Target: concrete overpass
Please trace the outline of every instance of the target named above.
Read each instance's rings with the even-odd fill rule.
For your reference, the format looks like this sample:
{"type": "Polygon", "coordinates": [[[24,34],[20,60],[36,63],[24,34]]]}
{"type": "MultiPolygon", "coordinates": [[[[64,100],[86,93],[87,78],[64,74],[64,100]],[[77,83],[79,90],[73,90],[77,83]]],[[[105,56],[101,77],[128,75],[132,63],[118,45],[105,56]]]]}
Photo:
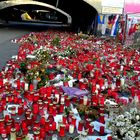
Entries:
{"type": "Polygon", "coordinates": [[[24,5],[36,5],[40,6],[49,7],[52,9],[54,9],[68,17],[68,20],[71,20],[72,17],[72,26],[74,29],[75,27],[78,32],[78,30],[82,30],[84,32],[93,32],[93,30],[95,31],[97,27],[97,16],[100,12],[101,14],[101,1],[103,0],[47,0],[47,2],[46,4],[46,0],[9,0],[5,1],[1,1],[0,4],[0,10],[13,6],[24,5]]]}

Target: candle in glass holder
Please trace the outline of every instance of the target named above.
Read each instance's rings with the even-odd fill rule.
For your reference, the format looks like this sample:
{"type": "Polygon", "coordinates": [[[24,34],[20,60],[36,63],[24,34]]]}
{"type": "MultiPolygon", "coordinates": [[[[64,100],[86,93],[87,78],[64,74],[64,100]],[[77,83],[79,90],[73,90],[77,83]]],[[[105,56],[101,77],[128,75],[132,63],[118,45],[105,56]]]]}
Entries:
{"type": "Polygon", "coordinates": [[[11,128],[10,136],[10,140],[16,140],[16,129],[15,128],[11,128]]]}
{"type": "Polygon", "coordinates": [[[86,96],[84,96],[83,99],[83,104],[86,105],[87,105],[88,101],[88,97],[86,96]]]}
{"type": "Polygon", "coordinates": [[[101,140],[101,138],[96,138],[96,140],[101,140]]]}
{"type": "Polygon", "coordinates": [[[73,96],[72,101],[72,102],[76,103],[78,99],[78,97],[77,96],[73,96]]]}
{"type": "Polygon", "coordinates": [[[72,124],[70,124],[69,127],[69,133],[72,134],[74,133],[75,126],[72,124]]]}
{"type": "Polygon", "coordinates": [[[24,90],[27,91],[28,91],[29,87],[29,85],[30,84],[26,83],[24,85],[24,90]]]}
{"type": "Polygon", "coordinates": [[[18,97],[16,96],[13,97],[14,103],[15,104],[19,103],[18,102],[18,97]]]}
{"type": "Polygon", "coordinates": [[[60,130],[60,125],[63,124],[62,121],[58,121],[58,126],[57,127],[58,133],[60,130]]]}
{"type": "Polygon", "coordinates": [[[55,98],[57,103],[59,102],[60,96],[59,94],[55,94],[55,98]]]}
{"type": "Polygon", "coordinates": [[[33,100],[34,102],[38,102],[39,98],[39,94],[37,92],[35,95],[34,93],[33,100]]]}
{"type": "Polygon", "coordinates": [[[69,85],[68,81],[64,81],[63,84],[65,87],[68,87],[69,85]]]}
{"type": "Polygon", "coordinates": [[[99,131],[100,135],[104,135],[104,126],[100,126],[100,133],[99,131]]]}
{"type": "Polygon", "coordinates": [[[45,128],[46,134],[49,130],[50,121],[48,119],[45,123],[45,128]]]}
{"type": "Polygon", "coordinates": [[[76,125],[76,119],[73,115],[71,119],[71,125],[72,123],[75,127],[76,125]]]}
{"type": "Polygon", "coordinates": [[[65,104],[67,107],[70,106],[70,97],[66,97],[66,101],[65,104]]]}
{"type": "Polygon", "coordinates": [[[91,120],[92,119],[88,118],[86,120],[85,127],[86,129],[90,126],[91,120]]]}
{"type": "Polygon", "coordinates": [[[30,92],[31,92],[35,89],[34,88],[33,84],[30,84],[29,87],[30,92]]]}
{"type": "Polygon", "coordinates": [[[82,74],[81,71],[78,75],[78,80],[82,79],[82,74]]]}
{"type": "Polygon", "coordinates": [[[49,76],[50,81],[51,80],[55,78],[55,73],[50,73],[49,76]]]}
{"type": "Polygon", "coordinates": [[[60,104],[59,109],[59,113],[63,113],[64,111],[64,104],[60,104]]]}
{"type": "Polygon", "coordinates": [[[65,96],[63,94],[60,99],[60,104],[64,104],[65,102],[65,96]]]}
{"type": "Polygon", "coordinates": [[[49,106],[49,111],[48,109],[49,114],[53,114],[53,105],[52,102],[49,106]]]}
{"type": "Polygon", "coordinates": [[[18,104],[22,104],[22,98],[18,98],[18,104]]]}
{"type": "Polygon", "coordinates": [[[51,101],[51,97],[49,97],[47,98],[48,104],[51,104],[52,100],[51,101]]]}
{"type": "Polygon", "coordinates": [[[21,133],[17,133],[16,136],[16,140],[22,140],[22,134],[21,133]]]}
{"type": "Polygon", "coordinates": [[[63,125],[64,124],[68,123],[67,122],[67,115],[63,115],[62,118],[63,125]]]}
{"type": "Polygon", "coordinates": [[[8,96],[8,101],[9,103],[12,102],[12,96],[8,96]]]}
{"type": "Polygon", "coordinates": [[[56,116],[57,112],[57,107],[55,106],[53,106],[53,113],[52,111],[53,116],[56,116]]]}
{"type": "Polygon", "coordinates": [[[22,81],[21,84],[22,89],[25,89],[25,82],[22,81]]]}
{"type": "Polygon", "coordinates": [[[19,132],[20,128],[20,126],[19,122],[15,122],[15,126],[16,132],[19,132]]]}
{"type": "Polygon", "coordinates": [[[88,130],[88,134],[91,135],[93,134],[94,130],[94,126],[90,124],[89,125],[88,130]]]}
{"type": "Polygon", "coordinates": [[[43,128],[41,128],[40,131],[40,140],[44,140],[46,135],[45,129],[43,128]]]}
{"type": "Polygon", "coordinates": [[[53,134],[52,136],[52,140],[58,140],[58,138],[57,134],[53,134]]]}
{"type": "Polygon", "coordinates": [[[20,90],[20,80],[17,80],[17,90],[20,90]]]}
{"type": "Polygon", "coordinates": [[[7,134],[9,135],[11,131],[12,125],[12,120],[11,120],[7,122],[6,125],[7,134]]]}
{"type": "Polygon", "coordinates": [[[79,88],[82,90],[86,89],[87,85],[87,83],[83,82],[79,82],[79,88]]]}
{"type": "Polygon", "coordinates": [[[84,122],[81,120],[80,122],[79,120],[78,127],[78,131],[81,131],[79,132],[83,131],[84,126],[84,122]]]}
{"type": "Polygon", "coordinates": [[[52,90],[53,90],[52,86],[50,86],[46,87],[46,89],[47,97],[51,97],[52,90]]]}
{"type": "Polygon", "coordinates": [[[16,115],[16,107],[14,106],[12,107],[11,108],[11,115],[16,115]]]}
{"type": "Polygon", "coordinates": [[[103,97],[99,97],[99,103],[100,105],[104,105],[105,98],[102,96],[103,97]]]}
{"type": "Polygon", "coordinates": [[[42,126],[44,126],[46,122],[46,121],[45,117],[41,117],[40,122],[42,126]]]}
{"type": "Polygon", "coordinates": [[[1,131],[1,136],[3,139],[7,139],[8,140],[8,138],[7,131],[3,128],[1,131]]]}
{"type": "Polygon", "coordinates": [[[38,130],[34,131],[34,140],[40,140],[40,131],[36,131],[38,130]]]}
{"type": "Polygon", "coordinates": [[[64,137],[65,135],[65,125],[63,124],[60,125],[59,135],[60,137],[64,137]]]}
{"type": "Polygon", "coordinates": [[[125,84],[125,78],[123,77],[121,77],[120,82],[121,83],[121,87],[123,87],[125,84]]]}
{"type": "Polygon", "coordinates": [[[107,140],[112,140],[113,139],[112,136],[107,136],[107,140]]]}
{"type": "Polygon", "coordinates": [[[1,130],[4,128],[5,124],[4,119],[2,118],[0,118],[0,132],[1,134],[1,130]]]}
{"type": "Polygon", "coordinates": [[[33,106],[33,114],[38,114],[39,110],[39,105],[36,103],[35,103],[31,106],[33,106]]]}
{"type": "Polygon", "coordinates": [[[100,114],[104,114],[105,110],[104,112],[105,109],[104,106],[100,106],[99,111],[100,114]]]}
{"type": "Polygon", "coordinates": [[[104,124],[105,123],[104,114],[101,113],[99,118],[99,122],[104,124]]]}
{"type": "Polygon", "coordinates": [[[37,90],[38,82],[38,80],[37,79],[33,79],[33,84],[34,90],[37,90]]]}
{"type": "Polygon", "coordinates": [[[10,114],[6,114],[4,118],[5,122],[7,122],[11,119],[11,115],[10,114]]]}
{"type": "Polygon", "coordinates": [[[0,88],[3,87],[3,80],[4,79],[0,78],[0,88]]]}
{"type": "Polygon", "coordinates": [[[27,128],[27,124],[26,120],[23,120],[21,124],[21,126],[23,130],[27,128]]]}
{"type": "Polygon", "coordinates": [[[56,129],[56,122],[54,120],[52,123],[52,131],[55,131],[56,129]]]}

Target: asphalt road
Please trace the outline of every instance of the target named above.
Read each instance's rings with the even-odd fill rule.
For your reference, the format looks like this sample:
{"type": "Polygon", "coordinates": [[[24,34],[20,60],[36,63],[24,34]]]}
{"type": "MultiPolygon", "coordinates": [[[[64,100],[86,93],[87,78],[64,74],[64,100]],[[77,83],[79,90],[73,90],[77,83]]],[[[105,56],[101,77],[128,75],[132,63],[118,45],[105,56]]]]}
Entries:
{"type": "Polygon", "coordinates": [[[5,66],[7,61],[14,55],[16,55],[18,51],[18,46],[19,48],[18,44],[12,43],[11,42],[12,39],[21,37],[22,36],[31,32],[40,31],[44,30],[42,29],[44,28],[24,27],[20,27],[16,26],[16,27],[14,26],[10,27],[0,26],[0,72],[1,70],[4,66],[5,66]]]}

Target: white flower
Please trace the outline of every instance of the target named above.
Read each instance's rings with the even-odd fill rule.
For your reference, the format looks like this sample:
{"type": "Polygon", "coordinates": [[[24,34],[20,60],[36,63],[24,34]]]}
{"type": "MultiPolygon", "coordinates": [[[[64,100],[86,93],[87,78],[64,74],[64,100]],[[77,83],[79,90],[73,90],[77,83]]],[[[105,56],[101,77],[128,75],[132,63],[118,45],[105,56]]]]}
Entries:
{"type": "Polygon", "coordinates": [[[132,120],[132,116],[131,113],[127,112],[125,112],[124,115],[126,118],[130,120],[131,118],[132,120]]]}
{"type": "Polygon", "coordinates": [[[137,114],[135,117],[137,121],[140,120],[140,115],[137,114]]]}
{"type": "Polygon", "coordinates": [[[135,138],[135,132],[133,131],[129,131],[126,133],[126,137],[131,138],[135,138]]]}
{"type": "Polygon", "coordinates": [[[123,120],[124,119],[124,115],[120,115],[116,118],[119,120],[123,120]]]}
{"type": "Polygon", "coordinates": [[[127,130],[124,128],[120,128],[120,133],[122,137],[124,134],[124,132],[125,134],[127,130]]]}
{"type": "Polygon", "coordinates": [[[133,114],[137,113],[137,108],[130,108],[130,113],[133,114]]]}
{"type": "Polygon", "coordinates": [[[118,122],[117,121],[116,126],[120,126],[118,127],[123,126],[125,125],[125,122],[118,122]]]}

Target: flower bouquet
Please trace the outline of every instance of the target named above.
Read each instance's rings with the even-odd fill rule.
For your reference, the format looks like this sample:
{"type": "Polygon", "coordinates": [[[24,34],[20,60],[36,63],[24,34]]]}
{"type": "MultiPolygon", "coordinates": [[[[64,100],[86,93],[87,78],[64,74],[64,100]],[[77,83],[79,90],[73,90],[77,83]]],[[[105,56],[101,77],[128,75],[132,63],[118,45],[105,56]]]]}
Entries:
{"type": "Polygon", "coordinates": [[[118,115],[112,116],[109,121],[108,126],[109,129],[112,130],[113,135],[114,139],[119,140],[119,139],[124,140],[139,140],[140,138],[140,110],[139,112],[140,105],[136,103],[136,105],[134,100],[134,102],[130,104],[130,105],[126,107],[127,106],[122,106],[121,109],[122,107],[122,112],[118,115]]]}

